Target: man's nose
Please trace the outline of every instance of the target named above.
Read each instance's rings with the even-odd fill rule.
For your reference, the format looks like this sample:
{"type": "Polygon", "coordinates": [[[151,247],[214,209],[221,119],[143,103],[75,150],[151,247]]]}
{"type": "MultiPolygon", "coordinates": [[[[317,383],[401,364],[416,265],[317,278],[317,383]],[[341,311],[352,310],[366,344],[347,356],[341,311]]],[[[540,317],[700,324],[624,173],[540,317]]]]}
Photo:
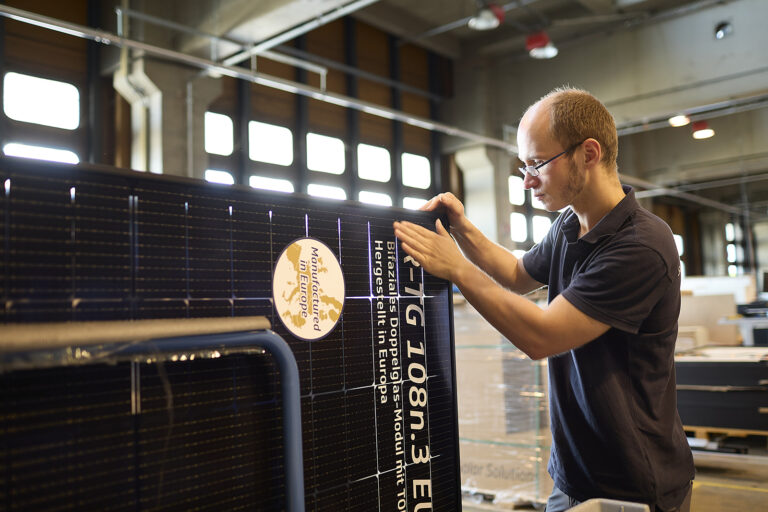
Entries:
{"type": "Polygon", "coordinates": [[[523,184],[524,188],[527,190],[535,187],[535,185],[539,182],[539,178],[537,177],[532,176],[528,173],[525,173],[523,184]]]}

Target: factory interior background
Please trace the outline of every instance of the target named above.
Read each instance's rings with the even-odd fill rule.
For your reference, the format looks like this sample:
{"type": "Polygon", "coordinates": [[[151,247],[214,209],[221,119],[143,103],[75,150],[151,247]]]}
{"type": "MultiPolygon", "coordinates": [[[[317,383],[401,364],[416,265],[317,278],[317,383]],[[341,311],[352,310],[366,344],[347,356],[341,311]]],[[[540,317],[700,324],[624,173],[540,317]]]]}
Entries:
{"type": "MultiPolygon", "coordinates": [[[[678,344],[678,401],[697,465],[692,511],[764,510],[768,505],[768,215],[768,5],[764,0],[275,0],[208,0],[151,2],[147,0],[19,0],[0,3],[0,143],[4,166],[46,160],[98,169],[111,167],[198,181],[212,198],[226,191],[304,202],[332,217],[332,211],[368,212],[377,219],[416,209],[438,192],[451,191],[464,201],[468,217],[490,238],[519,256],[542,239],[559,212],[547,212],[524,188],[516,153],[516,127],[526,108],[557,85],[585,88],[603,102],[615,118],[619,136],[618,168],[623,183],[633,186],[642,205],[666,221],[675,235],[684,275],[678,344]],[[717,386],[697,381],[702,370],[719,378],[717,386]],[[740,381],[748,372],[756,382],[740,381]]],[[[457,294],[452,298],[453,332],[457,410],[458,485],[464,510],[503,510],[542,507],[553,486],[546,469],[549,447],[545,361],[531,361],[502,338],[457,294]]],[[[528,298],[546,304],[546,292],[537,291],[528,298]]],[[[324,508],[317,495],[312,510],[324,508]]]]}

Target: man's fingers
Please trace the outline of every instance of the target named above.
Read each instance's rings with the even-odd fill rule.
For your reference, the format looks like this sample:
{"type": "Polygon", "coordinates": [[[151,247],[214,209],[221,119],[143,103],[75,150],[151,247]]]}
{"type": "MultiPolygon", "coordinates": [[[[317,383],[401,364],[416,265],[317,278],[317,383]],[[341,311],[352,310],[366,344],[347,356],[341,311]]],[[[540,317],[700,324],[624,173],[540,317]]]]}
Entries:
{"type": "MultiPolygon", "coordinates": [[[[425,251],[426,247],[423,236],[420,236],[412,230],[404,230],[396,229],[395,234],[400,241],[405,243],[412,249],[421,253],[425,251]]],[[[428,233],[432,233],[430,232],[427,230],[428,233]]]]}
{"type": "Polygon", "coordinates": [[[438,217],[435,224],[437,233],[441,235],[442,236],[451,236],[448,232],[444,227],[440,219],[438,217]]]}
{"type": "Polygon", "coordinates": [[[439,195],[432,198],[419,208],[419,210],[424,211],[430,211],[434,210],[439,203],[439,195]]]}
{"type": "Polygon", "coordinates": [[[426,237],[433,233],[428,229],[422,226],[405,221],[401,221],[394,224],[395,231],[411,237],[426,237]]]}
{"type": "Polygon", "coordinates": [[[423,256],[420,252],[416,250],[407,243],[405,242],[401,242],[401,246],[405,252],[411,256],[419,265],[423,265],[423,260],[424,262],[423,256]]]}

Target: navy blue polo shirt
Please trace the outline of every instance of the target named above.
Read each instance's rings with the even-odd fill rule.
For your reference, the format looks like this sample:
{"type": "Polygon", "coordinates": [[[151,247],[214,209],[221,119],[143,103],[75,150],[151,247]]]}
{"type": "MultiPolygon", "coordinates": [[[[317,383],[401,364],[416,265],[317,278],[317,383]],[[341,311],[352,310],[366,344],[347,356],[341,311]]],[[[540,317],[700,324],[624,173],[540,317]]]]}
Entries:
{"type": "Polygon", "coordinates": [[[543,241],[524,255],[523,263],[531,277],[549,286],[549,301],[560,295],[583,313],[610,326],[606,333],[578,348],[548,359],[552,447],[548,470],[558,488],[579,501],[600,497],[641,502],[666,508],[680,504],[694,475],[693,459],[677,412],[674,353],[680,302],[680,263],[673,237],[668,225],[639,205],[631,188],[624,186],[626,196],[582,238],[578,237],[580,228],[577,216],[569,209],[560,215],[543,241]]]}

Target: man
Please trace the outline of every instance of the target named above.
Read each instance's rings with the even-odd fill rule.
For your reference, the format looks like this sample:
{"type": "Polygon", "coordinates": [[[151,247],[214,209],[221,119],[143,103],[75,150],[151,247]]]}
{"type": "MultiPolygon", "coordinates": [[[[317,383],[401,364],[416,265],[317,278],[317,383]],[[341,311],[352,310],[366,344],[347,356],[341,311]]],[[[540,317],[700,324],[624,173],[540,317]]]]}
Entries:
{"type": "Polygon", "coordinates": [[[556,485],[547,505],[547,512],[561,511],[589,498],[605,498],[646,503],[656,511],[689,511],[693,461],[677,411],[673,357],[680,303],[680,274],[679,259],[671,231],[664,222],[638,205],[631,188],[620,185],[617,168],[617,134],[612,116],[598,100],[585,91],[558,88],[530,107],[520,122],[517,139],[525,187],[551,211],[564,210],[543,240],[519,259],[486,238],[464,215],[463,205],[450,193],[439,194],[422,208],[426,210],[444,209],[450,222],[450,235],[438,219],[436,233],[405,221],[393,225],[404,250],[431,273],[454,282],[466,298],[496,329],[532,359],[548,358],[552,447],[548,470],[556,485]],[[549,305],[543,309],[519,295],[545,285],[549,286],[549,305]]]}

